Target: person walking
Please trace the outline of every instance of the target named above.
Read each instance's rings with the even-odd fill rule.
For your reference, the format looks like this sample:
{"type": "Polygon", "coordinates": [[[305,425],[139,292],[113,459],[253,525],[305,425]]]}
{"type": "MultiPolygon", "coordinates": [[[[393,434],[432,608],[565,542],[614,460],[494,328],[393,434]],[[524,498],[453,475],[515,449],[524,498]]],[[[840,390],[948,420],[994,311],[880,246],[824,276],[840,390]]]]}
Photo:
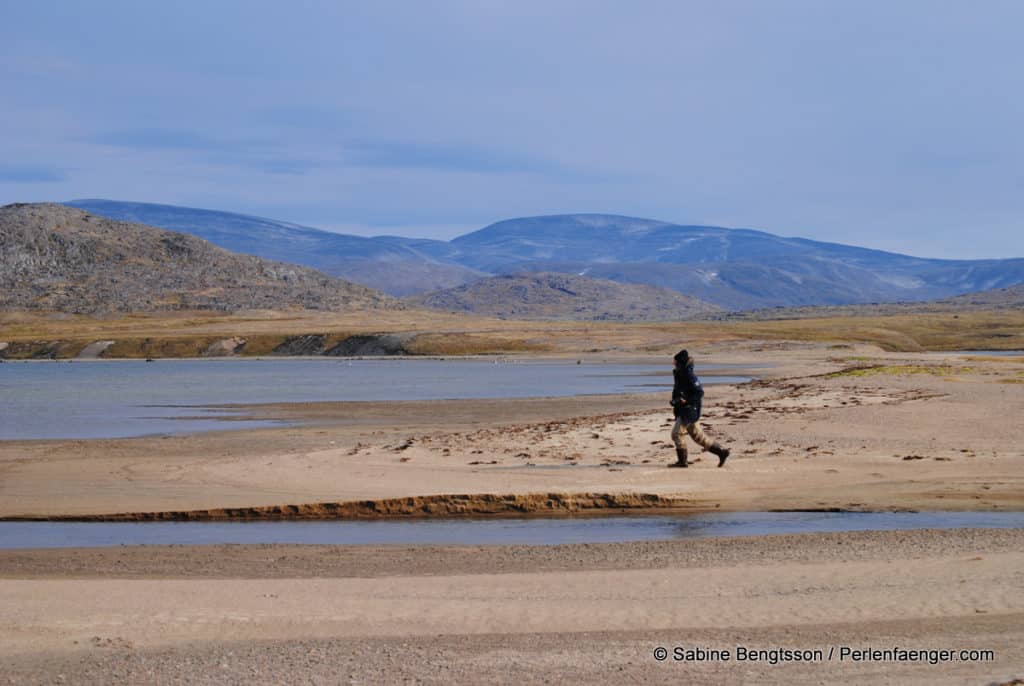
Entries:
{"type": "Polygon", "coordinates": [[[681,350],[674,357],[674,384],[670,403],[673,408],[675,422],[671,432],[671,437],[676,449],[677,461],[668,466],[684,468],[688,466],[688,453],[683,434],[684,430],[695,442],[720,458],[717,466],[722,468],[730,454],[729,449],[722,447],[719,443],[711,441],[704,433],[699,423],[704,392],[700,381],[695,373],[693,360],[686,350],[681,350]]]}

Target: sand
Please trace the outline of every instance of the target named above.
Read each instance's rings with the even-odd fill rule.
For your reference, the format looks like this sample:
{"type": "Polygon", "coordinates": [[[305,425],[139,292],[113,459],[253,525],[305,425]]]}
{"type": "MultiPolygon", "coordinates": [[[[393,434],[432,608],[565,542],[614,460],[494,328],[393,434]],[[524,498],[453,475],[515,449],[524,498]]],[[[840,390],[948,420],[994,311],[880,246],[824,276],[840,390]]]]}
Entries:
{"type": "Polygon", "coordinates": [[[583,683],[689,682],[728,683],[987,683],[1020,673],[1024,660],[1024,530],[867,532],[596,545],[435,547],[236,546],[0,552],[0,604],[5,610],[2,657],[6,675],[17,683],[116,683],[546,683],[567,677],[583,683]],[[780,648],[824,651],[817,662],[771,664],[721,660],[655,661],[658,646],[723,650],[780,648]],[[842,647],[993,651],[972,662],[852,662],[823,656],[842,647]]]}
{"type": "MultiPolygon", "coordinates": [[[[0,683],[189,683],[650,683],[997,683],[1024,675],[1024,530],[855,533],[549,547],[509,546],[227,546],[0,552],[0,683]],[[734,659],[736,647],[808,649],[894,647],[992,651],[991,659],[930,663],[833,660],[772,665],[734,659]],[[732,660],[672,660],[675,647],[734,651],[732,660]],[[664,663],[652,657],[659,645],[671,651],[664,663]]],[[[757,356],[773,365],[757,382],[706,389],[707,432],[735,449],[723,470],[706,454],[687,471],[664,468],[673,457],[667,434],[670,416],[664,394],[568,399],[415,403],[343,403],[249,408],[255,416],[302,419],[303,427],[162,438],[0,443],[0,516],[46,516],[210,510],[458,494],[655,494],[695,509],[1020,510],[1024,504],[1024,374],[1021,360],[971,359],[949,354],[888,354],[869,348],[776,345],[757,356]]],[[[751,362],[751,348],[719,349],[706,362],[751,362]]]]}

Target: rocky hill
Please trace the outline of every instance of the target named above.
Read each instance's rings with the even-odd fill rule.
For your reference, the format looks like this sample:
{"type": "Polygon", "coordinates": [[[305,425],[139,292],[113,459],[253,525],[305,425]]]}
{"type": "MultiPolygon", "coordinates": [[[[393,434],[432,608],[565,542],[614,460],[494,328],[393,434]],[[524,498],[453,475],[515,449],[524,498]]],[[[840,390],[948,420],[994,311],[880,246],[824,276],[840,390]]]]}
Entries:
{"type": "Polygon", "coordinates": [[[455,288],[407,298],[406,302],[414,306],[510,319],[561,319],[629,321],[658,321],[688,319],[718,311],[716,306],[666,289],[556,273],[529,273],[488,278],[455,288]]]}
{"type": "Polygon", "coordinates": [[[0,207],[0,308],[92,313],[107,311],[147,311],[177,309],[208,309],[219,310],[307,308],[331,310],[402,307],[395,299],[368,288],[328,276],[314,269],[228,252],[194,236],[108,219],[59,204],[17,204],[0,207]]]}

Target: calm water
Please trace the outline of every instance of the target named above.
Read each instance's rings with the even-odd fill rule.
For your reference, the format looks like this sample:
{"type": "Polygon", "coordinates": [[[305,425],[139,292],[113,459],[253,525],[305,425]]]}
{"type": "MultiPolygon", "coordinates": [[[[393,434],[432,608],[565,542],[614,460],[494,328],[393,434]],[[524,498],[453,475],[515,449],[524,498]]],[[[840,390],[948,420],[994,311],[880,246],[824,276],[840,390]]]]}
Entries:
{"type": "Polygon", "coordinates": [[[589,518],[389,521],[357,522],[348,521],[276,522],[90,523],[0,522],[0,548],[92,547],[121,545],[194,544],[460,544],[465,545],[504,544],[556,545],[570,543],[598,543],[731,536],[870,530],[900,530],[930,528],[1024,528],[1024,512],[985,513],[981,512],[881,513],[749,513],[716,513],[680,516],[638,516],[589,518]]]}
{"type": "MultiPolygon", "coordinates": [[[[247,428],[273,424],[248,420],[223,422],[241,411],[212,407],[216,405],[283,402],[415,400],[467,398],[508,398],[658,391],[672,387],[668,366],[583,364],[556,362],[501,362],[474,360],[389,360],[275,359],[271,360],[163,360],[152,363],[141,361],[11,362],[0,365],[0,440],[55,438],[107,438],[231,428],[247,428]]],[[[743,377],[705,377],[706,383],[742,381],[743,377]]],[[[711,365],[701,368],[705,372],[716,371],[711,365]]]]}
{"type": "Polygon", "coordinates": [[[978,356],[1024,356],[1024,350],[965,350],[961,351],[955,351],[959,354],[978,356]]]}

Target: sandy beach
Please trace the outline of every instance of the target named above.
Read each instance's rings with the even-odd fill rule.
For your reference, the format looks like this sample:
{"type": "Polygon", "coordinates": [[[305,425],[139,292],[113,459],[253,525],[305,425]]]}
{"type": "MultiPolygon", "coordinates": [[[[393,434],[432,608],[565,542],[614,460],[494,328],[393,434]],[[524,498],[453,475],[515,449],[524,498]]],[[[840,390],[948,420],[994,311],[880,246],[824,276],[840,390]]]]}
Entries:
{"type": "Polygon", "coordinates": [[[957,683],[993,683],[1019,675],[1024,659],[1023,531],[1019,530],[868,532],[595,545],[435,547],[228,546],[0,552],[0,603],[5,610],[3,669],[10,683],[549,683],[562,678],[584,683],[957,683]],[[955,652],[946,659],[856,661],[837,652],[843,649],[907,649],[955,652]],[[732,652],[732,659],[675,658],[694,648],[732,652]],[[765,650],[810,651],[811,662],[793,661],[765,650]],[[659,646],[672,653],[666,661],[654,659],[659,646]],[[762,662],[740,657],[739,650],[764,657],[762,662]]]}
{"type": "MultiPolygon", "coordinates": [[[[567,678],[586,683],[1003,683],[1024,675],[1024,532],[1016,529],[848,533],[564,546],[207,546],[0,551],[0,606],[6,616],[0,658],[10,683],[548,683],[567,678]],[[852,649],[955,650],[957,659],[929,661],[829,659],[772,664],[737,658],[737,649],[852,649]],[[731,659],[675,659],[691,648],[732,651],[731,659]],[[653,658],[658,646],[670,651],[665,662],[653,658]]],[[[247,408],[255,416],[302,421],[290,428],[129,439],[0,442],[0,517],[184,514],[209,517],[213,511],[399,499],[386,516],[430,516],[423,497],[463,494],[462,504],[493,495],[592,494],[660,497],[680,511],[801,509],[1020,511],[1024,506],[1022,359],[934,353],[884,353],[870,346],[744,345],[719,348],[699,361],[770,365],[751,383],[707,386],[705,427],[735,451],[723,470],[705,454],[688,470],[672,470],[666,394],[513,400],[314,404],[247,408]]],[[[524,514],[549,515],[551,498],[536,497],[524,514]]]]}

